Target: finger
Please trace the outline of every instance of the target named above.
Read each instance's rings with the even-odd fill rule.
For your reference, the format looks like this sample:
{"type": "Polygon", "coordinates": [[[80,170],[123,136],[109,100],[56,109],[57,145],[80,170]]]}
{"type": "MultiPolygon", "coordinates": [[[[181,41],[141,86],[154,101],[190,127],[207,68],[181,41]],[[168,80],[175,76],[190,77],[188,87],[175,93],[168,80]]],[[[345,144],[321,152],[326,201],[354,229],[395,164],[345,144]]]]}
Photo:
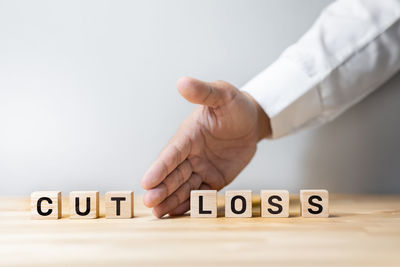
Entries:
{"type": "Polygon", "coordinates": [[[228,184],[224,175],[215,166],[215,165],[208,160],[202,157],[196,156],[192,156],[194,157],[189,157],[189,160],[194,169],[193,168],[193,172],[197,173],[201,176],[204,183],[209,185],[212,189],[220,190],[221,189],[228,184]]]}
{"type": "Polygon", "coordinates": [[[189,179],[192,173],[192,167],[189,161],[185,160],[173,171],[166,177],[164,181],[160,183],[157,187],[149,190],[144,196],[143,201],[146,206],[150,208],[155,206],[159,204],[180,187],[184,183],[189,179]]]}
{"type": "Polygon", "coordinates": [[[185,201],[177,207],[168,213],[170,217],[171,216],[177,216],[182,215],[187,212],[190,208],[190,199],[189,199],[185,201]]]}
{"type": "MultiPolygon", "coordinates": [[[[170,216],[177,216],[182,215],[187,212],[190,208],[190,199],[188,199],[170,212],[169,213],[170,216]]],[[[207,185],[203,183],[200,187],[199,190],[210,190],[210,187],[207,185]]]]}
{"type": "Polygon", "coordinates": [[[228,101],[234,98],[239,91],[231,85],[225,82],[220,81],[214,82],[205,82],[189,77],[184,77],[178,80],[177,87],[180,94],[187,100],[192,103],[205,105],[211,107],[215,108],[222,105],[228,101]]]}
{"type": "Polygon", "coordinates": [[[142,179],[142,187],[146,190],[153,188],[161,183],[166,177],[169,174],[180,164],[186,159],[190,152],[191,148],[191,139],[178,133],[162,151],[157,159],[148,170],[145,174],[142,179]]]}
{"type": "Polygon", "coordinates": [[[185,183],[180,187],[172,194],[160,204],[153,209],[153,214],[158,217],[160,218],[169,212],[177,207],[182,203],[188,199],[189,199],[190,193],[191,190],[195,190],[200,187],[202,181],[200,176],[198,174],[194,173],[193,173],[187,182],[185,183]]]}

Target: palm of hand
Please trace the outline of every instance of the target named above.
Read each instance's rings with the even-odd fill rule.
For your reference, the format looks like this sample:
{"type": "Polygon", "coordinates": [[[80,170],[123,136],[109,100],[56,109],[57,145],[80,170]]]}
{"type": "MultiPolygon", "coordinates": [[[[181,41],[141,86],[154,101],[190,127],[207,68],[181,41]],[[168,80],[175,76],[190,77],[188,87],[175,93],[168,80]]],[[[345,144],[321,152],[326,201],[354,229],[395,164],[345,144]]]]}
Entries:
{"type": "Polygon", "coordinates": [[[256,128],[256,110],[252,103],[244,102],[249,100],[243,98],[240,92],[238,96],[225,106],[216,111],[213,108],[202,106],[197,107],[193,114],[192,127],[188,127],[187,130],[193,132],[192,143],[192,148],[187,158],[191,164],[193,171],[201,176],[203,184],[212,189],[220,189],[229,184],[248,163],[254,155],[258,138],[256,128]]]}

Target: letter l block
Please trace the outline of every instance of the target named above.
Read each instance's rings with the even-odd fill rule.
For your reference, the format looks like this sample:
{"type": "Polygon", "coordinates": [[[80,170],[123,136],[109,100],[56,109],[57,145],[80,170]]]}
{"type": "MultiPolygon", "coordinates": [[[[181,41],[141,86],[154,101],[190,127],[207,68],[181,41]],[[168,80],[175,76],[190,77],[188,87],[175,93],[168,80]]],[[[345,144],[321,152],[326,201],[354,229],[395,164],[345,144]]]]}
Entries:
{"type": "Polygon", "coordinates": [[[215,190],[193,190],[191,191],[190,202],[190,213],[191,217],[201,218],[216,218],[217,216],[217,191],[215,190]]]}

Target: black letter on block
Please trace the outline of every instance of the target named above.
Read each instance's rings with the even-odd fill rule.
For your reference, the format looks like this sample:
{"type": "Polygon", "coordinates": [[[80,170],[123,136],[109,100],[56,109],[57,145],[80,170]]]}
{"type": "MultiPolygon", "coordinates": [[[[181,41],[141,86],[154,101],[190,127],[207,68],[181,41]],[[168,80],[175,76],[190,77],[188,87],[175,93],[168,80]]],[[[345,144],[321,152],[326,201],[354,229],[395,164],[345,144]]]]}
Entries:
{"type": "Polygon", "coordinates": [[[319,214],[321,213],[323,209],[322,205],[319,204],[312,201],[315,199],[319,201],[322,201],[322,199],[321,197],[316,195],[313,195],[309,197],[308,202],[311,206],[313,206],[319,208],[315,211],[310,208],[308,208],[308,211],[312,214],[319,214]]]}
{"type": "Polygon", "coordinates": [[[119,216],[120,216],[120,202],[122,201],[126,201],[126,198],[124,197],[111,197],[111,201],[116,201],[116,215],[119,216]]]}
{"type": "Polygon", "coordinates": [[[82,212],[79,209],[79,197],[76,197],[75,200],[75,210],[77,214],[81,216],[85,216],[89,214],[90,212],[90,197],[87,197],[86,200],[86,211],[82,212]]]}
{"type": "Polygon", "coordinates": [[[238,195],[240,196],[234,196],[231,200],[231,209],[233,213],[238,214],[243,214],[246,210],[246,199],[242,196],[238,195]],[[235,206],[235,202],[238,198],[239,199],[242,201],[242,209],[238,211],[239,210],[236,210],[235,206]]]}
{"type": "Polygon", "coordinates": [[[213,212],[210,210],[204,210],[203,203],[203,196],[199,196],[199,214],[210,214],[213,212]]]}
{"type": "Polygon", "coordinates": [[[270,208],[268,208],[268,212],[272,214],[277,214],[281,213],[283,209],[282,205],[278,204],[279,203],[274,203],[273,200],[275,199],[279,201],[282,201],[282,198],[279,196],[275,195],[268,197],[268,202],[271,206],[279,208],[277,210],[273,210],[270,208]]]}
{"type": "Polygon", "coordinates": [[[37,204],[37,211],[39,215],[43,216],[47,216],[51,214],[52,213],[52,209],[48,209],[48,211],[47,212],[43,212],[41,208],[41,203],[42,201],[46,201],[50,204],[52,204],[53,203],[51,199],[47,197],[42,197],[38,199],[37,204]]]}

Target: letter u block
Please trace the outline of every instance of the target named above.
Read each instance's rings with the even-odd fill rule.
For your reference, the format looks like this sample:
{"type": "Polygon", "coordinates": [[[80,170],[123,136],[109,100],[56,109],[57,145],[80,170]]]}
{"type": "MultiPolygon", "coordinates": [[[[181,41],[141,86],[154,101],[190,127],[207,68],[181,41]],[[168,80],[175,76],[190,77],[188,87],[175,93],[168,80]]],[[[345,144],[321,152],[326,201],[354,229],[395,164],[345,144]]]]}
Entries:
{"type": "Polygon", "coordinates": [[[69,202],[70,208],[70,219],[96,219],[99,215],[99,191],[74,191],[70,193],[69,198],[70,204],[69,202]]]}
{"type": "Polygon", "coordinates": [[[60,219],[62,214],[62,199],[60,191],[38,191],[31,194],[31,219],[38,219],[47,220],[56,219],[60,219]]]}
{"type": "Polygon", "coordinates": [[[225,194],[225,217],[252,217],[252,191],[250,190],[238,190],[236,191],[226,191],[225,194]]]}
{"type": "Polygon", "coordinates": [[[329,195],[327,190],[300,190],[300,197],[301,213],[302,217],[329,217],[329,195]]]}
{"type": "Polygon", "coordinates": [[[133,191],[111,191],[105,193],[105,213],[107,219],[123,219],[132,218],[134,215],[134,209],[133,211],[134,203],[133,191]]]}
{"type": "Polygon", "coordinates": [[[216,218],[217,216],[217,191],[215,190],[193,190],[191,191],[190,202],[190,213],[191,217],[196,217],[200,218],[201,217],[216,218]]]}

